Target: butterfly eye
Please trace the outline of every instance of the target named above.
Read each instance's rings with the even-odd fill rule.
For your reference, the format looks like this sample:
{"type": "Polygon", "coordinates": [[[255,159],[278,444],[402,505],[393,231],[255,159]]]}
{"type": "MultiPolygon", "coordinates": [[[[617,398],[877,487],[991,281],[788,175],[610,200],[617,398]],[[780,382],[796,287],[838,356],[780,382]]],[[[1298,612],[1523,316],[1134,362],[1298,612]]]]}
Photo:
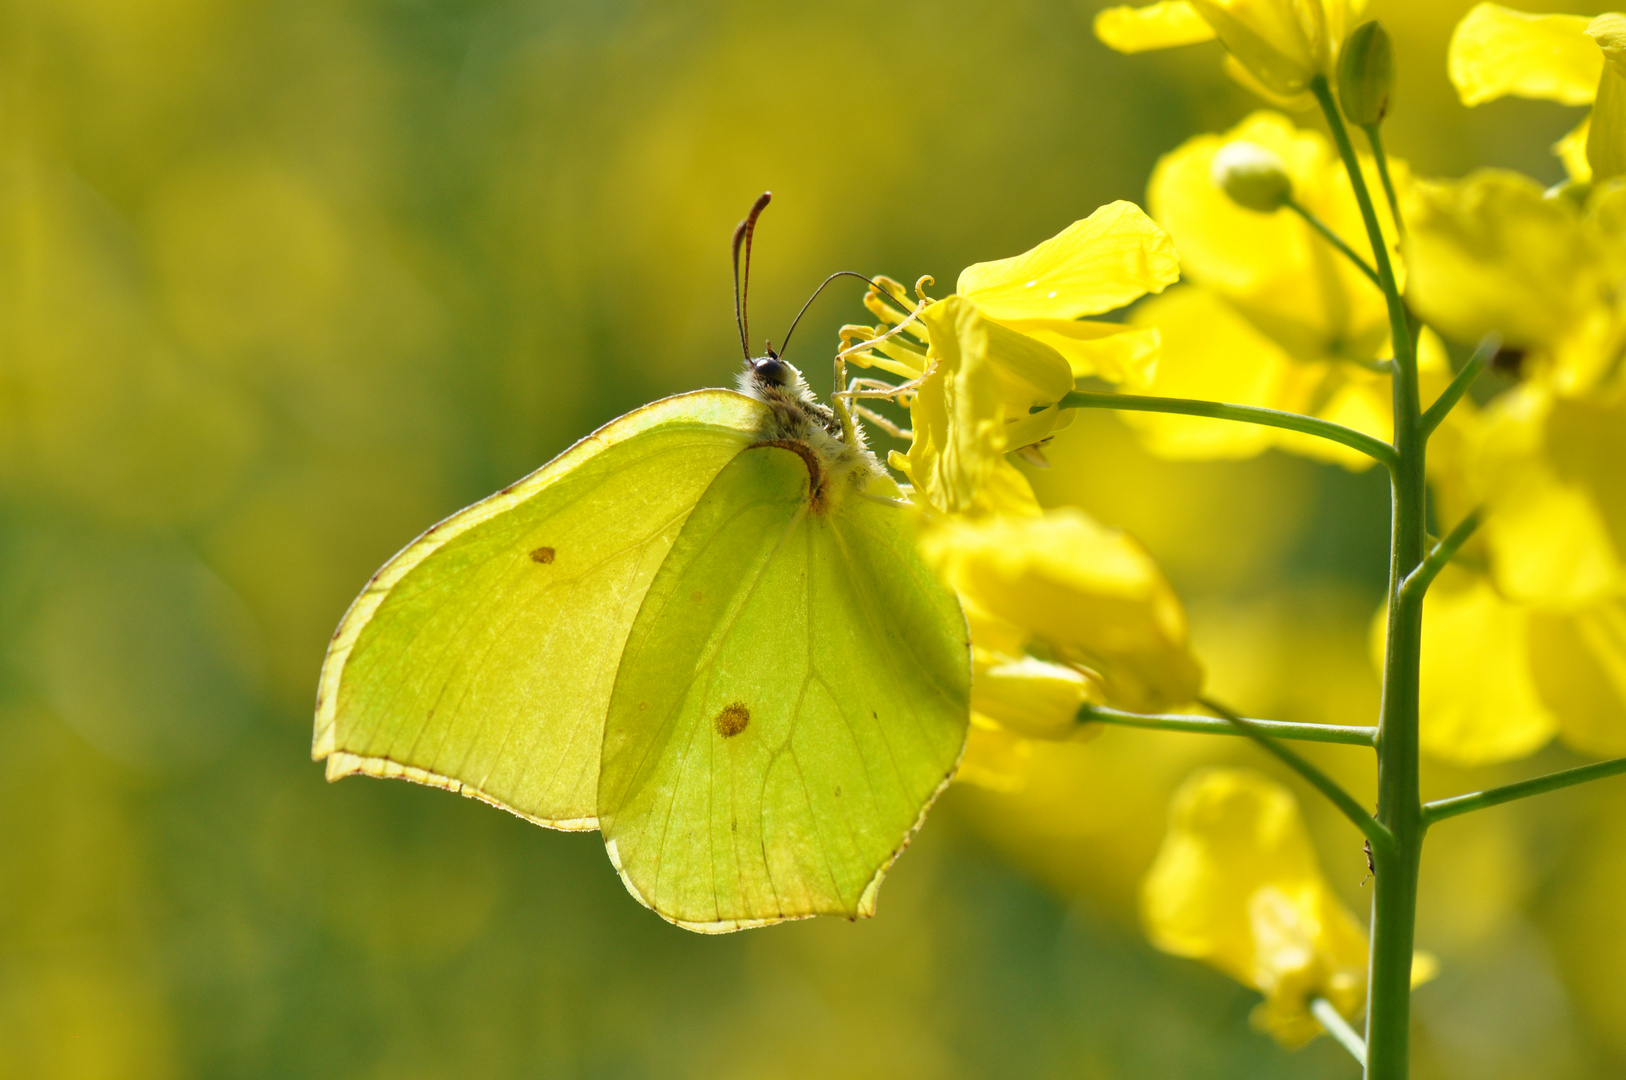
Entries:
{"type": "Polygon", "coordinates": [[[787,365],[782,362],[775,357],[770,356],[751,359],[752,371],[757,378],[777,386],[785,386],[789,381],[790,374],[787,365]]]}

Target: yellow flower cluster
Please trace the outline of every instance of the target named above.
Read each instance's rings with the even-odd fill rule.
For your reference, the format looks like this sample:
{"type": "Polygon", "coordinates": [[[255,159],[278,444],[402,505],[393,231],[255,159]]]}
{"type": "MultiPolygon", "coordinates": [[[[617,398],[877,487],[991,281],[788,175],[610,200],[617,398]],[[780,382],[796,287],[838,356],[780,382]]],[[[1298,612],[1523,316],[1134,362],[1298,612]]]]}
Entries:
{"type": "MultiPolygon", "coordinates": [[[[1329,140],[1275,111],[1258,111],[1225,133],[1192,138],[1156,164],[1146,206],[1112,203],[1024,254],[967,267],[946,299],[915,298],[887,278],[866,300],[880,324],[846,329],[848,360],[906,380],[894,386],[860,378],[853,392],[908,405],[910,450],[891,456],[927,519],[922,550],[960,597],[974,641],[973,730],[960,778],[993,788],[1020,786],[1036,741],[1075,740],[1089,733],[1086,704],[1148,713],[1189,708],[1203,686],[1179,601],[1147,552],[1132,538],[1069,509],[1043,511],[1006,454],[1035,452],[1072,414],[1058,406],[1079,377],[1154,396],[1215,401],[1309,415],[1387,442],[1392,439],[1393,327],[1355,190],[1329,140]],[[1121,321],[1088,319],[1134,304],[1121,321]]],[[[1581,752],[1626,753],[1626,444],[1626,17],[1533,16],[1482,3],[1462,21],[1451,44],[1450,75],[1467,105],[1512,93],[1594,108],[1559,148],[1573,181],[1551,192],[1516,174],[1493,171],[1445,182],[1415,179],[1403,161],[1360,160],[1368,188],[1391,195],[1375,208],[1385,256],[1422,326],[1415,351],[1424,406],[1453,378],[1447,341],[1463,349],[1496,334],[1508,387],[1478,405],[1466,399],[1434,430],[1428,467],[1435,524],[1443,532],[1473,512],[1483,525],[1425,597],[1421,666],[1422,748],[1435,757],[1467,766],[1529,755],[1556,735],[1581,752]]],[[[1286,1046],[1322,1032],[1313,1001],[1353,1018],[1365,1005],[1367,936],[1323,879],[1291,793],[1255,773],[1217,768],[1199,772],[1175,795],[1164,845],[1142,886],[1142,917],[1160,949],[1206,961],[1265,995],[1254,1020],[1286,1046]]],[[[1325,92],[1356,5],[1341,0],[1170,0],[1100,12],[1097,36],[1124,52],[1219,38],[1234,74],[1274,102],[1325,92]]],[[[1123,417],[1150,451],[1169,458],[1242,458],[1275,448],[1360,470],[1373,460],[1343,445],[1294,431],[1180,414],[1130,411],[1123,417]]],[[[1381,659],[1383,618],[1372,642],[1381,659]]]]}
{"type": "Polygon", "coordinates": [[[1436,583],[1425,601],[1422,738],[1426,749],[1445,759],[1468,765],[1525,756],[1558,734],[1577,751],[1600,754],[1626,753],[1626,488],[1618,468],[1626,455],[1626,187],[1620,179],[1595,189],[1584,202],[1544,194],[1538,185],[1516,174],[1486,170],[1460,181],[1419,185],[1408,205],[1407,259],[1413,274],[1410,298],[1419,314],[1461,341],[1494,331],[1503,336],[1519,382],[1478,410],[1459,405],[1453,437],[1438,445],[1429,465],[1440,516],[1447,526],[1478,506],[1484,523],[1460,565],[1436,583]]]}
{"type": "MultiPolygon", "coordinates": [[[[973,731],[959,778],[996,787],[1014,782],[1029,739],[1074,739],[1091,732],[1078,716],[1085,702],[1149,711],[1188,704],[1200,691],[1201,669],[1189,650],[1182,606],[1148,553],[1134,539],[1072,510],[1041,511],[1025,478],[1005,459],[1009,452],[1033,448],[1073,415],[1057,406],[1081,376],[1142,388],[1154,379],[1160,339],[1157,329],[1080,318],[1112,311],[1177,281],[1180,266],[1168,234],[1130,202],[1108,204],[1020,256],[972,265],[960,274],[954,294],[935,302],[922,297],[907,315],[875,290],[866,298],[880,325],[845,328],[847,361],[908,380],[894,387],[859,379],[871,395],[900,398],[909,407],[911,447],[891,457],[929,518],[922,547],[929,561],[957,592],[970,622],[974,649],[973,731]]],[[[902,302],[903,289],[889,279],[879,279],[891,300],[902,302]]]]}
{"type": "Polygon", "coordinates": [[[1533,15],[1482,2],[1463,19],[1450,42],[1449,74],[1466,106],[1512,95],[1594,107],[1590,116],[1556,147],[1573,182],[1552,192],[1516,173],[1486,169],[1461,180],[1414,184],[1405,202],[1408,303],[1430,324],[1463,343],[1496,332],[1515,385],[1480,408],[1458,406],[1452,431],[1431,448],[1430,475],[1442,529],[1478,508],[1484,522],[1467,550],[1426,597],[1422,666],[1422,741],[1432,755],[1464,765],[1525,757],[1557,735],[1575,750],[1601,755],[1626,754],[1626,489],[1618,465],[1626,459],[1626,42],[1626,16],[1533,15]]]}

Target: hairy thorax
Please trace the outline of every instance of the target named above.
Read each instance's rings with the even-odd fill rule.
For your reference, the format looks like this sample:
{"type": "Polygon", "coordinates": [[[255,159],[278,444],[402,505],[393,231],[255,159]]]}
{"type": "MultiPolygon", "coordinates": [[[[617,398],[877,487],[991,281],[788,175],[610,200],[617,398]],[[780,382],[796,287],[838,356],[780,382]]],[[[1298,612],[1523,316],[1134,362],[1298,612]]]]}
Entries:
{"type": "Polygon", "coordinates": [[[825,512],[845,495],[861,491],[874,479],[886,473],[866,444],[862,430],[856,424],[845,430],[838,414],[818,401],[797,368],[772,355],[748,360],[746,368],[737,378],[740,391],[766,405],[770,411],[764,422],[757,445],[778,446],[801,455],[809,470],[811,508],[816,512],[825,512]]]}

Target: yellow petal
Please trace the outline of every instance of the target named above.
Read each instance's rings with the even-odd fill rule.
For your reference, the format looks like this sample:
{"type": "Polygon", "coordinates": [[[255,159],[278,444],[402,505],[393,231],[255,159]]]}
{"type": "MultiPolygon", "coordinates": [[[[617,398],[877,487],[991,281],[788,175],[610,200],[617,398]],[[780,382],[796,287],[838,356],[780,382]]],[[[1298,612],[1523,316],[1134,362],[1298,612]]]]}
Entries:
{"type": "Polygon", "coordinates": [[[1591,167],[1586,158],[1586,148],[1590,132],[1590,115],[1553,145],[1552,152],[1559,157],[1570,179],[1578,183],[1588,183],[1592,178],[1591,167]]]}
{"type": "Polygon", "coordinates": [[[1568,615],[1535,613],[1530,619],[1530,657],[1537,687],[1558,718],[1560,739],[1578,751],[1604,757],[1626,755],[1626,600],[1618,597],[1568,615]]]}
{"type": "Polygon", "coordinates": [[[1362,929],[1323,879],[1295,800],[1283,786],[1248,770],[1213,768],[1195,773],[1173,797],[1168,834],[1142,886],[1142,915],[1151,941],[1161,950],[1203,960],[1266,995],[1254,1021],[1286,1045],[1299,1045],[1321,1032],[1307,1008],[1312,997],[1326,997],[1345,1017],[1355,1016],[1364,1001],[1367,945],[1362,929]]]}
{"type": "Polygon", "coordinates": [[[927,560],[968,605],[1006,623],[1023,627],[1059,660],[1085,666],[1100,676],[1108,701],[1136,711],[1155,711],[1192,701],[1201,686],[1201,669],[1189,649],[1184,612],[1177,597],[1145,549],[1126,533],[1100,525],[1075,509],[1049,510],[1042,519],[947,520],[929,532],[921,542],[927,560]]]}
{"type": "Polygon", "coordinates": [[[955,774],[955,781],[995,791],[1012,792],[1021,790],[1025,785],[1027,764],[1031,754],[1031,744],[1019,735],[973,713],[965,748],[955,774]]]}
{"type": "Polygon", "coordinates": [[[1025,737],[1048,740],[1076,738],[1086,727],[1077,720],[1080,706],[1097,696],[1092,682],[1076,669],[1043,661],[1029,655],[974,669],[972,687],[972,710],[1025,737]]]}
{"type": "Polygon", "coordinates": [[[1464,105],[1473,106],[1507,95],[1555,101],[1571,106],[1593,102],[1604,60],[1585,34],[1589,21],[1586,16],[1523,13],[1492,3],[1480,3],[1467,13],[1454,31],[1448,50],[1448,73],[1464,105]]]}
{"type": "Polygon", "coordinates": [[[1111,49],[1126,54],[1198,43],[1214,39],[1214,31],[1186,0],[1162,0],[1157,3],[1141,7],[1119,6],[1103,9],[1095,17],[1093,27],[1096,37],[1111,49]]]}
{"type": "Polygon", "coordinates": [[[955,292],[974,301],[989,318],[1004,320],[1027,319],[1069,319],[1106,312],[1125,305],[1147,293],[1159,292],[1179,278],[1179,260],[1169,236],[1136,205],[1120,200],[1104,206],[1023,254],[1000,260],[975,264],[961,272],[955,292]]]}
{"type": "Polygon", "coordinates": [[[1612,15],[1601,17],[1593,22],[1593,30],[1606,20],[1617,20],[1599,33],[1600,45],[1606,40],[1611,43],[1605,47],[1605,55],[1612,55],[1599,80],[1586,145],[1586,156],[1595,184],[1626,174],[1626,17],[1612,15]]]}
{"type": "Polygon", "coordinates": [[[1003,320],[1010,329],[1034,338],[1055,349],[1068,361],[1075,378],[1096,377],[1111,382],[1142,389],[1149,385],[1156,369],[1160,347],[1160,335],[1156,329],[1117,323],[1055,319],[1003,320]]]}
{"type": "Polygon", "coordinates": [[[1193,7],[1210,24],[1229,52],[1266,88],[1279,95],[1292,95],[1305,91],[1314,75],[1331,73],[1332,60],[1348,26],[1349,6],[1342,0],[1191,0],[1193,7]]]}
{"type": "MultiPolygon", "coordinates": [[[[1425,599],[1421,667],[1419,738],[1423,750],[1435,758],[1462,766],[1473,766],[1526,757],[1547,743],[1556,730],[1556,720],[1537,692],[1528,657],[1528,611],[1502,599],[1484,577],[1450,566],[1434,583],[1425,599]]],[[[1384,615],[1380,610],[1373,624],[1373,658],[1381,667],[1384,639],[1384,615]]]]}
{"type": "Polygon", "coordinates": [[[1626,538],[1626,481],[1619,464],[1626,459],[1626,409],[1551,398],[1540,386],[1525,384],[1495,400],[1483,413],[1483,430],[1469,468],[1487,508],[1482,532],[1499,590],[1515,601],[1565,607],[1581,606],[1616,593],[1626,581],[1621,556],[1626,538]]]}
{"type": "Polygon", "coordinates": [[[971,509],[982,487],[1002,463],[1006,452],[1044,436],[1057,420],[1055,411],[1039,418],[1030,413],[1031,406],[1055,404],[1074,384],[1069,364],[1052,348],[983,317],[976,305],[960,296],[951,296],[927,309],[921,316],[930,336],[930,368],[910,404],[913,437],[905,470],[919,494],[940,511],[961,512],[971,509]]]}
{"type": "Polygon", "coordinates": [[[1222,70],[1237,84],[1275,107],[1295,112],[1304,112],[1318,107],[1314,95],[1308,91],[1291,94],[1284,94],[1271,89],[1263,83],[1240,61],[1228,52],[1222,63],[1222,70]]]}

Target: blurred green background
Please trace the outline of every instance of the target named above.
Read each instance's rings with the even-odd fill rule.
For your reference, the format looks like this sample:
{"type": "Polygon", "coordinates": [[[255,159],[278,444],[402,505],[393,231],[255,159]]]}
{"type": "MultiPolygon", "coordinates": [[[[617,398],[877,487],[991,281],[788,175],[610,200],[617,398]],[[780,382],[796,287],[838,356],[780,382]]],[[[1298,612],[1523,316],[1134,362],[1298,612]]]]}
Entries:
{"type": "MultiPolygon", "coordinates": [[[[730,228],[760,190],[777,195],[757,236],[756,337],[775,336],[815,283],[833,269],[937,276],[942,294],[965,263],[1017,253],[1111,198],[1139,199],[1158,155],[1257,106],[1220,74],[1217,45],[1139,57],[1113,56],[1089,35],[1090,5],[1029,0],[777,5],[617,0],[29,0],[0,8],[0,961],[0,1077],[808,1077],[1351,1078],[1358,1070],[1328,1039],[1289,1055],[1246,1026],[1254,994],[1145,944],[1135,924],[1134,890],[1160,839],[1167,793],[1200,761],[1265,761],[1230,741],[1124,731],[1034,755],[1023,791],[951,790],[887,883],[876,920],[801,923],[710,939],[672,928],[626,896],[594,835],[557,835],[445,792],[359,778],[329,787],[308,754],[315,680],[329,633],[370,572],[429,523],[527,472],[602,422],[658,395],[730,381],[737,365],[726,247],[730,228]]],[[[1258,715],[1369,723],[1377,699],[1364,639],[1382,588],[1387,497],[1380,480],[1273,455],[1251,462],[1170,465],[1147,458],[1111,416],[1081,416],[1034,482],[1047,503],[1074,503],[1143,537],[1185,597],[1215,691],[1258,715]]],[[[1420,938],[1444,969],[1417,997],[1419,1074],[1425,1078],[1616,1077],[1626,1070],[1626,789],[1602,785],[1442,825],[1429,842],[1420,938]]],[[[1578,118],[1560,107],[1510,101],[1464,111],[1444,79],[1444,42],[1467,2],[1380,0],[1372,10],[1395,32],[1402,81],[1389,146],[1427,175],[1496,163],[1559,179],[1546,147],[1578,118]]],[[[1305,798],[1329,877],[1363,915],[1365,870],[1355,832],[1305,798]]],[[[793,353],[824,391],[835,327],[866,316],[840,287],[811,314],[793,353]]],[[[1428,775],[1432,795],[1565,763],[1560,750],[1510,769],[1428,775]]],[[[1370,763],[1355,750],[1324,748],[1317,759],[1365,793],[1370,763]]]]}

